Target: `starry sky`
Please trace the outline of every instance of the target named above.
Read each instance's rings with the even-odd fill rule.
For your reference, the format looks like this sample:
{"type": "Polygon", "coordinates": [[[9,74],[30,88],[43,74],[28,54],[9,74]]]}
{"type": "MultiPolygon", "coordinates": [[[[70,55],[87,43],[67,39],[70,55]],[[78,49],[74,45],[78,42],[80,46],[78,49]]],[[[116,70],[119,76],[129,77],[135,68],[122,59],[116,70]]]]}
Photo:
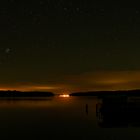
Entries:
{"type": "Polygon", "coordinates": [[[57,93],[64,92],[68,92],[88,90],[107,90],[130,89],[140,88],[140,63],[140,9],[138,4],[131,2],[124,3],[121,1],[102,1],[96,0],[92,1],[84,0],[79,1],[73,0],[38,0],[34,1],[32,0],[26,1],[20,0],[4,0],[0,2],[0,89],[33,90],[53,91],[57,93]]]}

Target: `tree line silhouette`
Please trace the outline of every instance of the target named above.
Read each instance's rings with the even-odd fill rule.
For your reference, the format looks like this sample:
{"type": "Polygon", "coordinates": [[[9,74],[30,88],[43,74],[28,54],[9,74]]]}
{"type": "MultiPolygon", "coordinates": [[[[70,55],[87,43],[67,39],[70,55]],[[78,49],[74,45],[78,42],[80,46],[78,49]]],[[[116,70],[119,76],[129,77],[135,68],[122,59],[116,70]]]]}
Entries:
{"type": "Polygon", "coordinates": [[[41,92],[35,91],[29,92],[15,91],[0,91],[0,97],[12,97],[10,98],[15,97],[47,97],[54,96],[54,93],[50,92],[41,92]]]}

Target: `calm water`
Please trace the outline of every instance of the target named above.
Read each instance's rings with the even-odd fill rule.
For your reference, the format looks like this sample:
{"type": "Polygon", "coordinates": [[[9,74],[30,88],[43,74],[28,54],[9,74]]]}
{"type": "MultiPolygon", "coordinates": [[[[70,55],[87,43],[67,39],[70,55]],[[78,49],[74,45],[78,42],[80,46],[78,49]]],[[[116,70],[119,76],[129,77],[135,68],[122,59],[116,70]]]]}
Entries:
{"type": "MultiPolygon", "coordinates": [[[[118,116],[114,117],[110,112],[111,112],[108,108],[108,113],[105,111],[104,120],[102,116],[104,112],[100,113],[101,109],[100,109],[102,105],[98,99],[94,97],[73,97],[67,98],[53,97],[45,100],[22,100],[10,101],[6,100],[4,101],[0,100],[0,137],[2,140],[7,139],[12,139],[12,138],[21,140],[22,139],[36,139],[40,140],[44,139],[48,140],[67,139],[73,140],[72,139],[86,140],[90,139],[101,140],[118,140],[131,139],[135,140],[136,139],[140,140],[140,127],[133,124],[138,122],[134,122],[130,119],[124,122],[125,119],[121,120],[120,116],[123,118],[124,114],[122,116],[119,110],[120,115],[118,116]],[[121,121],[118,121],[117,119],[118,117],[121,121]],[[115,125],[118,124],[120,125],[115,125]]],[[[140,112],[135,111],[135,114],[140,112]]],[[[137,121],[140,119],[136,118],[137,121]]]]}

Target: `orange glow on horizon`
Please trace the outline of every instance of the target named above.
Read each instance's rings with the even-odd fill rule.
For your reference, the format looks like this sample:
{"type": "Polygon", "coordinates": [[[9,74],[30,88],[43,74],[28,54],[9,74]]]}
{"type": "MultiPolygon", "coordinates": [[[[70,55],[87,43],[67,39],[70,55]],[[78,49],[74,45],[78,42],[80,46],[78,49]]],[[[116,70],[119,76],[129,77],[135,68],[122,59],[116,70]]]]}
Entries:
{"type": "Polygon", "coordinates": [[[58,97],[68,98],[71,96],[68,94],[63,94],[58,97]]]}
{"type": "Polygon", "coordinates": [[[13,82],[10,86],[10,84],[0,85],[0,89],[2,92],[2,90],[6,91],[9,90],[14,91],[12,90],[23,91],[41,91],[52,92],[58,95],[60,95],[60,97],[69,97],[69,95],[68,94],[77,92],[96,91],[107,91],[126,90],[131,90],[140,89],[140,71],[96,71],[94,72],[89,72],[76,75],[67,76],[61,79],[54,80],[54,83],[50,83],[50,85],[47,81],[42,84],[40,80],[39,82],[41,83],[24,83],[20,82],[14,83],[14,80],[13,82]]]}

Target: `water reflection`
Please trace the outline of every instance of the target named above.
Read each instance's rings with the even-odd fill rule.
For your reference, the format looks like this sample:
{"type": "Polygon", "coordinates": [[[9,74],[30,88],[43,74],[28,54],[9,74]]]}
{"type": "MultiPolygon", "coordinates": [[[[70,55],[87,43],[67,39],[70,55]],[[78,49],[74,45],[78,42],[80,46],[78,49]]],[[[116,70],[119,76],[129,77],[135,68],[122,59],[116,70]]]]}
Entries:
{"type": "Polygon", "coordinates": [[[14,108],[21,107],[28,108],[32,108],[41,107],[39,108],[46,107],[54,105],[52,103],[53,98],[51,97],[46,97],[48,98],[40,99],[42,98],[37,99],[33,98],[27,99],[29,98],[19,99],[21,98],[12,100],[10,99],[4,99],[2,100],[1,98],[0,103],[0,109],[3,108],[14,108]]]}
{"type": "Polygon", "coordinates": [[[91,139],[102,140],[106,139],[107,140],[122,140],[126,139],[133,138],[137,135],[138,138],[140,138],[139,127],[136,129],[132,127],[127,126],[140,126],[140,103],[138,98],[114,97],[104,97],[98,100],[97,98],[93,97],[78,97],[62,98],[58,97],[47,98],[44,100],[0,100],[0,121],[1,139],[11,139],[17,137],[17,139],[46,139],[55,140],[60,138],[62,140],[81,139],[86,140],[91,139]],[[112,127],[120,127],[115,129],[112,127]],[[114,129],[108,129],[108,127],[112,128],[114,129]]]}
{"type": "Polygon", "coordinates": [[[96,114],[98,121],[98,125],[101,127],[127,127],[131,126],[136,127],[140,127],[140,98],[138,97],[131,97],[123,96],[117,97],[119,96],[107,97],[109,96],[101,98],[100,102],[97,104],[96,109],[96,114]]]}

